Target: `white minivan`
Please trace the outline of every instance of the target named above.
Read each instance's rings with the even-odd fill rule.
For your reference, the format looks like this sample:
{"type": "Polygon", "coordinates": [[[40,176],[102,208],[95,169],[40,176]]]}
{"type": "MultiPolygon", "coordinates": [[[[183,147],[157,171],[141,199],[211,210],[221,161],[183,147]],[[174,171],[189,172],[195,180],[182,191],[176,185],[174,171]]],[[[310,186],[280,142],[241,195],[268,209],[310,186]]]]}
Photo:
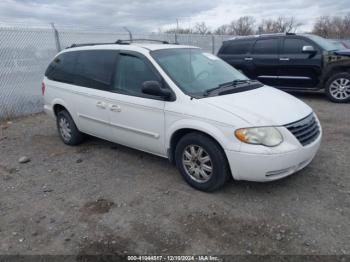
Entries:
{"type": "Polygon", "coordinates": [[[322,132],[319,120],[311,108],[300,100],[284,92],[249,79],[219,58],[196,47],[166,44],[130,43],[120,41],[114,44],[92,44],[76,45],[59,53],[48,67],[42,85],[45,111],[56,119],[58,132],[63,142],[69,145],[76,145],[83,142],[84,133],[167,158],[175,163],[183,178],[194,188],[205,191],[212,191],[220,187],[231,177],[237,180],[262,181],[271,181],[285,177],[307,166],[313,159],[320,145],[322,132]]]}

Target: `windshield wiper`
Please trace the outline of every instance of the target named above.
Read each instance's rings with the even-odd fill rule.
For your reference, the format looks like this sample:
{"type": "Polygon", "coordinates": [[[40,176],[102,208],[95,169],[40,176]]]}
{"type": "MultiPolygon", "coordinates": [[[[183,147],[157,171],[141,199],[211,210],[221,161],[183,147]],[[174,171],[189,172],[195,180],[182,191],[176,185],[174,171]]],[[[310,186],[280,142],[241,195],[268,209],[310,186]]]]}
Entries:
{"type": "Polygon", "coordinates": [[[216,87],[209,89],[206,90],[203,94],[203,96],[207,96],[212,92],[220,89],[223,88],[232,86],[235,87],[238,85],[243,84],[250,83],[255,80],[245,79],[237,79],[232,81],[220,84],[216,87]]]}

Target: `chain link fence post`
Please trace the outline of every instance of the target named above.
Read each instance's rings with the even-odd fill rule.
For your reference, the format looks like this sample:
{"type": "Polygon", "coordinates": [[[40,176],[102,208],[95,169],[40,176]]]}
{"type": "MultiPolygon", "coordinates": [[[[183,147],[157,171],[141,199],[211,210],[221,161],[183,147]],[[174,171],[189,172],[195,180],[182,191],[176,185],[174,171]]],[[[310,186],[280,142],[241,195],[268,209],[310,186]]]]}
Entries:
{"type": "Polygon", "coordinates": [[[59,52],[61,51],[61,46],[60,42],[59,33],[54,24],[55,23],[50,23],[51,26],[54,32],[55,41],[56,45],[56,49],[58,53],[59,52]]]}
{"type": "Polygon", "coordinates": [[[212,54],[215,54],[215,37],[213,34],[211,38],[213,39],[211,39],[212,41],[212,54]]]}

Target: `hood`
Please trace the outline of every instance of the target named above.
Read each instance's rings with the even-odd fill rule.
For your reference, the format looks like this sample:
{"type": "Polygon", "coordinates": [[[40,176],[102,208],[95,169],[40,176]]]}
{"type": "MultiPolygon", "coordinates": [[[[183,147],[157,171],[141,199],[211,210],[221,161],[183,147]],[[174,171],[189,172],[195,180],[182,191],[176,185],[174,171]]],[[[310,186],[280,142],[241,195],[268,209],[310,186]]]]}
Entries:
{"type": "Polygon", "coordinates": [[[312,109],[302,101],[284,92],[272,87],[264,86],[263,87],[243,92],[206,98],[202,101],[246,120],[252,126],[278,126],[288,124],[299,120],[312,113],[312,109]]]}
{"type": "Polygon", "coordinates": [[[350,56],[350,49],[342,49],[344,50],[340,50],[334,51],[334,54],[344,56],[350,56]]]}

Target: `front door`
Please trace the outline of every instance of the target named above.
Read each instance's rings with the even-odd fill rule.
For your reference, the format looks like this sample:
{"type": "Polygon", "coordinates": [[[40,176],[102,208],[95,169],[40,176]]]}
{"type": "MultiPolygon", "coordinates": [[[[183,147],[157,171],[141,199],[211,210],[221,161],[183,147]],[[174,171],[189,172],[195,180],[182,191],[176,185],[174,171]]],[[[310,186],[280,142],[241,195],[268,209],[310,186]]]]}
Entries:
{"type": "Polygon", "coordinates": [[[279,73],[280,85],[285,88],[311,88],[317,86],[319,83],[319,77],[321,74],[322,54],[320,50],[310,41],[295,37],[289,37],[284,39],[283,47],[280,54],[280,69],[279,73]],[[302,53],[303,46],[313,46],[317,53],[313,54],[307,53],[302,53]]]}
{"type": "Polygon", "coordinates": [[[114,91],[110,96],[109,108],[110,116],[110,121],[112,129],[113,141],[131,147],[156,154],[164,156],[166,155],[164,140],[165,117],[164,112],[165,102],[156,97],[143,94],[141,89],[143,81],[148,81],[155,80],[160,81],[160,77],[147,59],[139,53],[127,51],[120,51],[116,68],[114,79],[114,91]]]}

